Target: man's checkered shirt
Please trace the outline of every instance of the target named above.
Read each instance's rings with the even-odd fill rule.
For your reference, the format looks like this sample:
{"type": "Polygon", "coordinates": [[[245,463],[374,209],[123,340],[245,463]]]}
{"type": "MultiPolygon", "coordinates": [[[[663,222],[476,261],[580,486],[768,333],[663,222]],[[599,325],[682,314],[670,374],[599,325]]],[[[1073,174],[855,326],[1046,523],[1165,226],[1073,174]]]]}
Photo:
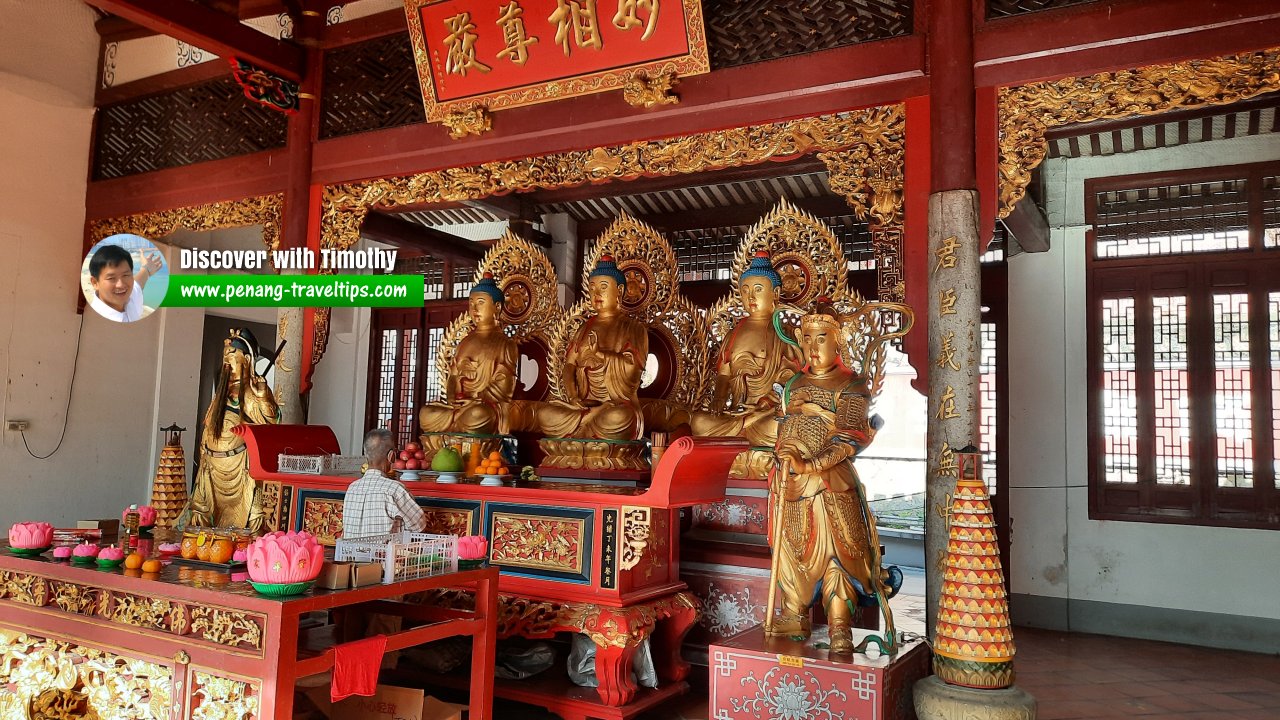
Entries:
{"type": "Polygon", "coordinates": [[[376,470],[370,469],[358,480],[350,485],[346,493],[343,510],[343,536],[349,538],[355,538],[387,534],[391,532],[397,518],[404,520],[400,529],[413,532],[421,532],[425,524],[424,512],[400,482],[386,477],[376,470]]]}

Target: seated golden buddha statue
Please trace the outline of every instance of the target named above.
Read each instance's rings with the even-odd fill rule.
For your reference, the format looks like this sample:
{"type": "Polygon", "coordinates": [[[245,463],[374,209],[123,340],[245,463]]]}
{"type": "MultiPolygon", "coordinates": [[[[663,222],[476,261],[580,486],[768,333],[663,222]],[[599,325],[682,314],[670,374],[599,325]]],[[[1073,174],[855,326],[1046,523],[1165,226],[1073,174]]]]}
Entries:
{"type": "Polygon", "coordinates": [[[717,357],[713,392],[709,409],[692,413],[691,426],[695,434],[707,436],[741,436],[758,448],[772,448],[777,437],[779,401],[774,385],[786,381],[803,365],[796,342],[782,334],[778,321],[779,289],[783,281],[772,265],[768,251],[761,250],[755,253],[748,268],[740,275],[738,286],[739,299],[746,316],[738,319],[723,342],[717,357]]]}
{"type": "Polygon", "coordinates": [[[547,438],[584,438],[610,440],[638,440],[643,432],[643,420],[638,397],[641,376],[648,353],[647,327],[624,313],[620,300],[628,282],[611,255],[603,255],[588,277],[589,315],[568,344],[559,381],[561,399],[544,403],[536,409],[537,426],[547,438]]]}
{"type": "Polygon", "coordinates": [[[447,432],[483,435],[505,434],[509,431],[507,406],[515,390],[518,355],[516,342],[505,333],[499,320],[505,299],[491,272],[485,272],[480,281],[474,284],[469,295],[468,317],[474,326],[459,343],[447,376],[444,401],[425,404],[419,412],[420,429],[425,433],[447,432]]]}
{"type": "Polygon", "coordinates": [[[849,369],[841,357],[841,321],[832,309],[821,307],[803,318],[798,335],[808,366],[788,381],[782,396],[786,413],[779,429],[776,450],[779,465],[772,478],[770,491],[773,519],[769,538],[774,558],[765,633],[780,636],[809,635],[809,609],[815,600],[822,602],[829,622],[831,653],[860,651],[873,641],[884,652],[897,652],[893,620],[887,601],[901,583],[900,571],[882,568],[876,524],[854,467],[854,458],[874,437],[876,424],[867,418],[869,405],[874,395],[873,379],[849,369]],[[873,599],[882,612],[884,635],[872,636],[856,647],[851,640],[852,613],[861,598],[873,599]],[[775,592],[780,594],[780,615],[774,616],[775,592]]]}

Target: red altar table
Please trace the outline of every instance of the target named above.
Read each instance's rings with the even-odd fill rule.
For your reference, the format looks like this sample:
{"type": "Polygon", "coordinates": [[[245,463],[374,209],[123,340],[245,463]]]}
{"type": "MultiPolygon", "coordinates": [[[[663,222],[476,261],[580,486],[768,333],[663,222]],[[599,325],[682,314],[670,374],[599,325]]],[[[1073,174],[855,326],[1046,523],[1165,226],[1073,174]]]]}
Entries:
{"type": "MultiPolygon", "coordinates": [[[[496,694],[549,708],[567,718],[630,718],[685,691],[689,667],[680,656],[680,644],[697,617],[698,603],[681,579],[679,566],[680,508],[722,500],[730,464],[748,445],[739,438],[685,438],[674,441],[665,451],[645,486],[544,481],[488,487],[466,479],[456,484],[406,481],[405,486],[427,513],[427,532],[486,535],[490,545],[490,564],[500,569],[498,635],[545,638],[560,632],[584,633],[596,643],[597,690],[588,690],[540,679],[533,682],[499,683],[496,694]],[[643,641],[650,640],[661,685],[654,689],[638,688],[631,671],[634,655],[643,641]]],[[[272,528],[308,530],[329,544],[341,536],[342,503],[346,489],[357,477],[278,473],[278,454],[338,453],[339,446],[330,428],[317,426],[247,425],[240,427],[248,449],[250,472],[268,500],[264,505],[272,528]]],[[[414,598],[431,607],[471,607],[468,594],[450,589],[414,598]]]]}
{"type": "MultiPolygon", "coordinates": [[[[259,595],[247,582],[232,580],[229,573],[170,565],[152,578],[130,570],[103,570],[40,558],[16,558],[0,543],[0,689],[0,717],[25,717],[30,706],[75,708],[77,703],[90,703],[102,718],[145,718],[185,720],[207,717],[233,717],[251,720],[291,720],[295,681],[332,668],[333,646],[299,646],[299,619],[310,612],[335,609],[403,615],[422,623],[388,636],[388,652],[455,635],[472,635],[474,667],[493,667],[496,635],[497,570],[487,568],[347,590],[314,589],[301,595],[278,598],[259,595]],[[416,607],[385,600],[402,594],[427,591],[442,587],[471,587],[477,600],[472,611],[416,607]]],[[[483,671],[471,675],[470,718],[492,717],[493,675],[483,671]]]]}

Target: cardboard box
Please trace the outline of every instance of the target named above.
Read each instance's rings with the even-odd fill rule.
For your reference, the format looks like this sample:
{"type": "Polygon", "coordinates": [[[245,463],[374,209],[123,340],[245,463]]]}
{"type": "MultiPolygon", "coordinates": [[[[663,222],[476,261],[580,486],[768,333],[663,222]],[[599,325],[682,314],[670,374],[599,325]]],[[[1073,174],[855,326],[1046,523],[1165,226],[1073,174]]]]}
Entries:
{"type": "Polygon", "coordinates": [[[76,529],[96,529],[101,530],[103,540],[112,540],[119,535],[120,520],[116,519],[99,519],[97,520],[81,520],[77,522],[76,529]]]}
{"type": "Polygon", "coordinates": [[[313,700],[318,709],[332,720],[460,720],[467,706],[444,702],[430,696],[425,696],[423,690],[380,685],[372,697],[351,697],[335,704],[327,703],[328,687],[308,689],[306,695],[313,700]]]}
{"type": "Polygon", "coordinates": [[[366,562],[351,563],[351,571],[350,586],[353,588],[370,585],[381,584],[383,577],[383,567],[382,563],[366,562]]]}
{"type": "Polygon", "coordinates": [[[421,720],[461,720],[463,712],[469,708],[464,705],[444,702],[433,697],[427,695],[423,704],[421,720]]]}
{"type": "Polygon", "coordinates": [[[345,562],[326,561],[323,565],[321,571],[316,580],[316,585],[321,588],[332,589],[344,589],[349,587],[351,583],[351,563],[345,562]]]}

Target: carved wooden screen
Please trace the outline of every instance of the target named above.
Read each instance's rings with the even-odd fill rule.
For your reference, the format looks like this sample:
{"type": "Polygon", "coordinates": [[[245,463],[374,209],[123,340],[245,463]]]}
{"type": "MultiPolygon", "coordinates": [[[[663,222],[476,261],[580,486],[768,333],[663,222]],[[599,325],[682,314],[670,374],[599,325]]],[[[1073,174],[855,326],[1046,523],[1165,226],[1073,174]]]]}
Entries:
{"type": "Polygon", "coordinates": [[[372,316],[369,389],[365,429],[380,427],[391,430],[399,447],[413,439],[416,425],[413,401],[421,386],[422,370],[422,309],[376,309],[372,316]]]}
{"type": "Polygon", "coordinates": [[[99,109],[95,127],[93,178],[99,180],[236,156],[285,146],[287,118],[281,113],[250,102],[232,78],[224,77],[168,92],[105,106],[99,109]]]}
{"type": "Polygon", "coordinates": [[[1012,16],[1090,3],[1097,0],[987,0],[987,18],[994,18],[1012,16]]]}
{"type": "Polygon", "coordinates": [[[1276,392],[1280,392],[1280,337],[1276,317],[1280,303],[1280,250],[1268,241],[1265,189],[1274,186],[1274,167],[1251,166],[1168,177],[1131,177],[1092,182],[1085,185],[1092,230],[1089,265],[1090,488],[1091,517],[1280,528],[1276,449],[1280,426],[1276,392]]]}
{"type": "Polygon", "coordinates": [[[440,375],[436,360],[439,344],[449,323],[466,309],[466,302],[442,301],[429,303],[423,308],[401,309],[374,309],[372,314],[366,418],[366,428],[383,427],[390,429],[400,446],[418,437],[419,431],[417,415],[422,403],[440,400],[440,375]]]}

